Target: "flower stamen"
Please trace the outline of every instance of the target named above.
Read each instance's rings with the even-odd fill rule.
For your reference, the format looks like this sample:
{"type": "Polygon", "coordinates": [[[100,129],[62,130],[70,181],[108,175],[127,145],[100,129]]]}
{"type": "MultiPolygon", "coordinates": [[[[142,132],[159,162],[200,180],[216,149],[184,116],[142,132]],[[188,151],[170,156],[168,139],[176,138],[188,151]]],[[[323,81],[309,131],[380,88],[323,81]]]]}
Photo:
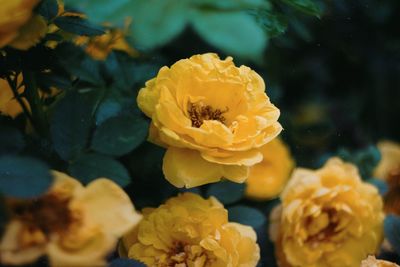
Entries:
{"type": "Polygon", "coordinates": [[[79,216],[71,211],[69,205],[71,199],[66,197],[62,197],[56,194],[49,193],[37,199],[15,203],[13,210],[17,218],[22,221],[32,229],[40,231],[47,236],[52,233],[63,233],[67,231],[71,225],[79,220],[79,216]]]}
{"type": "Polygon", "coordinates": [[[229,110],[227,107],[225,111],[221,111],[220,109],[215,109],[215,110],[209,105],[204,106],[202,105],[196,105],[192,103],[188,103],[188,110],[189,116],[192,122],[192,127],[200,128],[204,121],[205,120],[215,120],[225,124],[226,118],[222,115],[225,113],[229,110]]]}

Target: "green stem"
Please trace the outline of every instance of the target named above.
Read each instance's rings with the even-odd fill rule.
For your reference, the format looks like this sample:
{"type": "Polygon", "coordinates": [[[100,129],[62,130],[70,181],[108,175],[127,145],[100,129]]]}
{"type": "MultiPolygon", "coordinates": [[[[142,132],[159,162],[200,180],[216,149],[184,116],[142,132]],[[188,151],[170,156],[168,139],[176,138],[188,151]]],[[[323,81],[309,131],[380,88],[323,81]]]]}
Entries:
{"type": "Polygon", "coordinates": [[[27,99],[31,106],[32,116],[35,123],[34,127],[35,127],[38,133],[43,135],[48,136],[48,127],[47,123],[46,114],[43,112],[38,88],[37,88],[35,76],[33,72],[23,70],[23,79],[25,87],[25,94],[27,99]]]}
{"type": "Polygon", "coordinates": [[[8,76],[6,78],[9,85],[13,93],[14,97],[22,108],[24,114],[33,125],[34,123],[34,121],[29,109],[23,100],[18,92],[17,85],[16,83],[18,74],[16,74],[14,80],[10,79],[12,78],[8,76]]]}

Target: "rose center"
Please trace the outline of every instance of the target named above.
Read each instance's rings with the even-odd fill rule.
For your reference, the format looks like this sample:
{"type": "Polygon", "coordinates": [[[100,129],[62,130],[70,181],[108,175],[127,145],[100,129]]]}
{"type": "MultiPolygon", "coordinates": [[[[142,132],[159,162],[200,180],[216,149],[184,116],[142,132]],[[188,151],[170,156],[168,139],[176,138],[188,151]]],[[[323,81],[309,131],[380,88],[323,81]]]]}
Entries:
{"type": "Polygon", "coordinates": [[[52,233],[65,233],[73,223],[79,220],[78,216],[72,212],[69,207],[70,199],[69,197],[62,197],[53,193],[49,193],[37,199],[16,203],[13,208],[14,213],[17,219],[25,224],[29,228],[41,231],[45,235],[47,236],[52,233]]]}
{"type": "Polygon", "coordinates": [[[215,120],[220,122],[224,124],[226,120],[226,118],[222,115],[228,111],[228,107],[225,111],[221,111],[220,109],[213,109],[211,106],[207,105],[198,105],[191,103],[189,103],[188,108],[188,113],[192,123],[192,127],[196,127],[197,128],[201,127],[201,126],[205,120],[215,120]]]}
{"type": "Polygon", "coordinates": [[[198,245],[194,245],[186,244],[179,241],[174,243],[172,248],[168,254],[168,259],[166,264],[160,264],[159,267],[182,267],[197,266],[201,267],[206,266],[206,264],[212,262],[211,257],[208,256],[206,252],[202,247],[198,245]]]}
{"type": "MultiPolygon", "coordinates": [[[[317,242],[324,242],[328,241],[339,232],[336,229],[339,224],[339,220],[338,215],[336,210],[332,209],[326,209],[322,214],[327,217],[327,222],[323,228],[318,231],[318,232],[307,237],[306,242],[314,243],[317,242]]],[[[306,222],[306,226],[311,225],[314,219],[310,217],[308,217],[306,222]]]]}

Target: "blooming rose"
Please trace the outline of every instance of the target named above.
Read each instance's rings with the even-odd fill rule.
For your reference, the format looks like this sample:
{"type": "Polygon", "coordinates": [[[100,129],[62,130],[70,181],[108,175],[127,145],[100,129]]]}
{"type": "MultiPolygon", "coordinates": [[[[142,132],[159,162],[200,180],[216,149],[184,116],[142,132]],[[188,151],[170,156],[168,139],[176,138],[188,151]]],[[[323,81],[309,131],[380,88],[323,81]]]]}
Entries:
{"type": "Polygon", "coordinates": [[[176,266],[217,267],[255,267],[259,259],[259,248],[256,242],[256,234],[252,228],[241,224],[228,222],[228,215],[227,211],[218,200],[213,197],[206,199],[191,193],[185,193],[168,200],[165,204],[155,209],[149,208],[143,210],[143,219],[129,234],[123,237],[120,249],[120,254],[140,261],[151,267],[176,266]]]}
{"type": "Polygon", "coordinates": [[[344,163],[339,158],[333,158],[327,162],[324,167],[318,170],[296,169],[281,196],[282,205],[272,213],[272,236],[276,243],[276,253],[279,260],[280,266],[315,267],[358,267],[363,259],[369,254],[374,254],[380,246],[383,235],[383,220],[382,201],[375,186],[362,182],[355,166],[344,163]]]}
{"type": "Polygon", "coordinates": [[[96,180],[84,187],[76,180],[60,172],[53,172],[55,179],[54,185],[46,194],[34,200],[25,200],[7,199],[11,212],[11,218],[0,243],[0,263],[5,264],[19,265],[33,262],[43,255],[47,254],[51,266],[83,267],[106,266],[106,257],[115,247],[118,238],[128,231],[141,219],[141,215],[136,213],[130,200],[123,190],[110,180],[102,178],[96,180]]]}
{"type": "Polygon", "coordinates": [[[368,256],[368,258],[362,261],[361,266],[362,267],[398,267],[400,266],[394,263],[382,260],[378,260],[373,256],[368,256]]]}
{"type": "Polygon", "coordinates": [[[378,178],[386,180],[388,177],[391,171],[399,167],[400,167],[400,144],[390,141],[382,141],[377,144],[377,146],[381,154],[381,159],[378,165],[375,169],[374,172],[374,176],[378,178]]]}
{"type": "Polygon", "coordinates": [[[152,142],[165,146],[167,150],[163,162],[163,170],[167,180],[177,187],[192,187],[218,181],[223,177],[236,182],[244,182],[249,174],[249,167],[262,161],[263,155],[259,149],[278,135],[282,128],[277,121],[280,114],[279,110],[272,104],[264,91],[265,87],[263,79],[255,72],[246,66],[235,67],[231,57],[222,60],[215,54],[208,53],[181,60],[170,67],[162,67],[157,76],[146,83],[146,87],[141,89],[137,98],[138,105],[145,114],[152,119],[149,138],[152,142]]]}
{"type": "Polygon", "coordinates": [[[45,36],[47,29],[47,24],[41,16],[31,14],[33,9],[40,1],[38,0],[0,0],[1,9],[0,10],[0,48],[9,45],[17,49],[26,50],[37,43],[41,37],[45,36]]]}
{"type": "Polygon", "coordinates": [[[263,161],[250,168],[250,173],[248,178],[246,181],[246,189],[245,193],[248,198],[263,200],[271,199],[279,195],[287,181],[294,166],[294,162],[287,146],[283,143],[281,139],[276,138],[259,149],[263,155],[263,161]]]}

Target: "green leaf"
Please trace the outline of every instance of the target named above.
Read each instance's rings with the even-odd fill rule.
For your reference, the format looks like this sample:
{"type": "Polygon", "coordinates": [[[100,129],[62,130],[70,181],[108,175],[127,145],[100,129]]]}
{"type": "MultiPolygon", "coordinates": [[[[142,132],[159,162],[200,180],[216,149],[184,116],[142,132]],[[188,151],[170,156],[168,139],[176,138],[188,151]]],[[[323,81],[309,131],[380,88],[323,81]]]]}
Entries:
{"type": "Polygon", "coordinates": [[[47,191],[53,180],[47,165],[36,159],[28,157],[12,156],[4,156],[0,158],[0,190],[4,195],[19,198],[32,198],[40,195],[47,191]]]}
{"type": "Polygon", "coordinates": [[[103,122],[96,130],[93,137],[92,145],[92,149],[98,152],[109,155],[120,156],[128,153],[137,147],[146,140],[148,129],[148,122],[143,118],[138,116],[126,115],[120,115],[122,116],[112,117],[103,122]]]}
{"type": "Polygon", "coordinates": [[[128,17],[133,18],[135,22],[131,24],[132,36],[138,48],[147,49],[151,49],[166,43],[183,31],[186,25],[188,12],[187,5],[187,1],[165,0],[88,0],[84,1],[78,0],[68,0],[67,3],[75,6],[81,9],[84,13],[88,15],[89,19],[95,22],[100,23],[105,21],[116,24],[121,23],[128,17]]]}
{"type": "Polygon", "coordinates": [[[122,108],[121,103],[115,100],[107,99],[100,104],[96,113],[96,125],[100,125],[101,124],[106,120],[112,117],[116,116],[121,112],[122,108]]]}
{"type": "Polygon", "coordinates": [[[288,24],[287,18],[284,15],[269,11],[270,10],[258,10],[254,11],[248,12],[254,16],[255,16],[256,20],[259,24],[266,32],[270,37],[274,37],[282,34],[286,31],[288,24]]]}
{"type": "Polygon", "coordinates": [[[240,57],[254,60],[262,56],[264,50],[267,44],[267,36],[255,20],[254,17],[247,13],[241,12],[226,12],[204,11],[202,12],[196,12],[191,18],[195,30],[209,43],[224,51],[225,53],[235,55],[240,57]]]}
{"type": "Polygon", "coordinates": [[[319,18],[322,12],[317,4],[312,0],[281,0],[285,3],[290,6],[291,6],[299,11],[309,15],[315,16],[319,18]]]}
{"type": "Polygon", "coordinates": [[[151,49],[166,44],[183,31],[187,23],[189,10],[186,5],[187,1],[165,0],[149,0],[145,1],[139,0],[132,0],[132,6],[131,11],[132,17],[135,19],[135,23],[132,23],[132,38],[139,47],[145,49],[151,49]]]}
{"type": "Polygon", "coordinates": [[[57,0],[42,0],[38,7],[37,6],[36,12],[48,20],[50,20],[57,16],[58,12],[58,5],[57,0]]]}
{"type": "Polygon", "coordinates": [[[47,73],[40,73],[38,76],[38,80],[37,80],[39,88],[44,89],[42,88],[49,89],[52,87],[56,87],[58,89],[67,89],[71,88],[72,84],[68,77],[62,76],[57,74],[47,73]]]}
{"type": "Polygon", "coordinates": [[[222,181],[222,182],[211,184],[208,189],[206,195],[209,196],[214,196],[220,201],[224,204],[231,204],[238,201],[242,198],[244,193],[245,185],[228,181],[222,181]]]}
{"type": "Polygon", "coordinates": [[[380,161],[381,160],[381,156],[380,152],[376,146],[371,145],[357,152],[353,157],[353,162],[358,165],[360,173],[363,179],[366,179],[372,176],[372,174],[375,168],[380,161]]]}
{"type": "Polygon", "coordinates": [[[17,153],[21,150],[22,150],[25,145],[25,141],[23,136],[20,131],[15,128],[0,125],[0,155],[9,154],[13,154],[17,153]]]}
{"type": "Polygon", "coordinates": [[[234,0],[236,1],[228,0],[217,0],[219,1],[211,0],[192,0],[193,4],[199,7],[204,8],[213,8],[223,10],[235,10],[242,9],[240,10],[247,9],[265,7],[269,6],[269,3],[264,0],[234,0]]]}
{"type": "Polygon", "coordinates": [[[389,241],[389,242],[392,246],[395,252],[400,255],[400,217],[394,215],[388,214],[390,215],[387,215],[384,221],[384,232],[385,236],[389,241]]]}
{"type": "Polygon", "coordinates": [[[57,152],[63,160],[68,160],[72,159],[81,153],[88,143],[88,139],[92,125],[93,116],[102,94],[102,90],[98,89],[86,90],[73,91],[69,93],[62,99],[58,103],[54,110],[53,116],[51,120],[51,124],[50,129],[54,147],[57,152]]]}
{"type": "Polygon", "coordinates": [[[89,21],[78,16],[60,16],[62,17],[58,17],[54,20],[54,24],[60,28],[61,29],[68,32],[80,35],[91,36],[96,36],[101,35],[105,33],[102,27],[91,23],[89,21]]]}
{"type": "Polygon", "coordinates": [[[102,155],[96,154],[86,154],[82,155],[70,164],[68,170],[70,174],[78,179],[83,183],[86,184],[98,178],[104,177],[112,180],[121,186],[125,186],[130,183],[130,177],[128,172],[124,166],[119,162],[110,157],[102,155]]]}
{"type": "Polygon", "coordinates": [[[106,67],[109,74],[114,80],[114,87],[118,88],[118,89],[126,91],[130,91],[133,86],[135,82],[135,66],[134,62],[130,58],[125,55],[121,53],[116,52],[112,52],[106,59],[106,67]]]}
{"type": "Polygon", "coordinates": [[[242,205],[238,205],[227,209],[229,210],[228,211],[229,221],[232,221],[251,226],[256,229],[263,226],[266,222],[266,218],[263,213],[262,213],[258,210],[257,209],[242,205]]]}
{"type": "Polygon", "coordinates": [[[105,21],[111,22],[111,23],[124,21],[134,6],[133,1],[129,0],[84,0],[86,1],[78,0],[64,0],[64,3],[68,6],[73,6],[80,9],[83,13],[89,16],[90,20],[98,23],[102,23],[105,21]]]}
{"type": "Polygon", "coordinates": [[[71,43],[65,42],[57,46],[56,51],[55,50],[57,57],[60,61],[62,66],[72,75],[76,76],[81,80],[89,82],[95,85],[103,85],[104,81],[100,73],[100,62],[93,59],[87,56],[85,52],[79,47],[71,43]]]}

